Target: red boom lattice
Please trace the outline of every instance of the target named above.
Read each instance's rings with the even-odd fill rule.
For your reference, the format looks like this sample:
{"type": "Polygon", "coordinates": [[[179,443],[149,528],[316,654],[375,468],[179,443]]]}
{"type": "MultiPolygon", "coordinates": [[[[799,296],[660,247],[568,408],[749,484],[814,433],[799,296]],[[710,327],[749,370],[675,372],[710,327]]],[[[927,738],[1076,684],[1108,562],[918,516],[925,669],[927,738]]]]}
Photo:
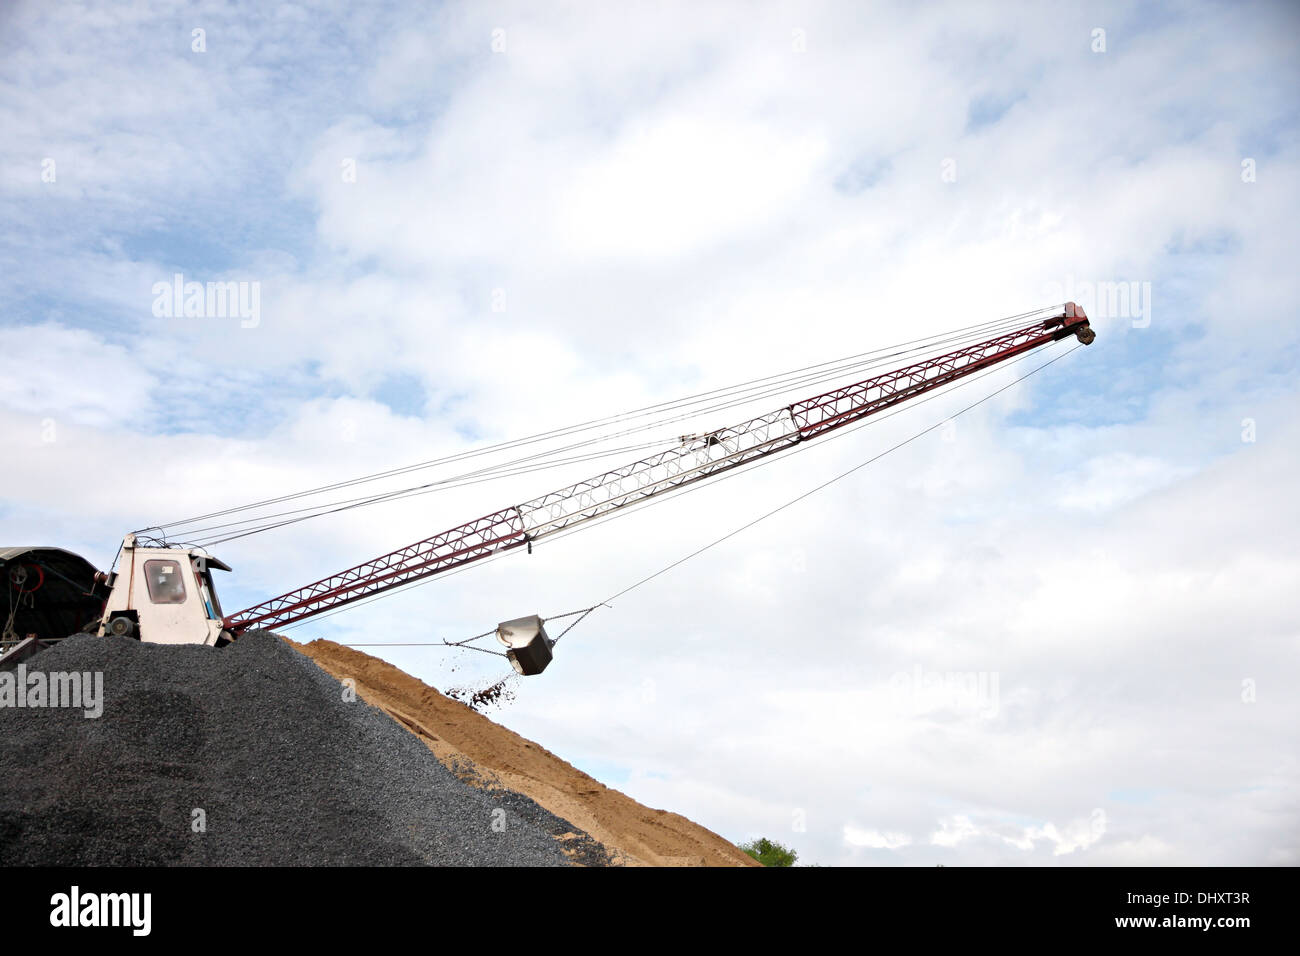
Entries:
{"type": "Polygon", "coordinates": [[[236,633],[255,626],[268,627],[282,625],[526,543],[631,506],[652,497],[779,452],[1008,359],[1075,333],[1085,345],[1094,339],[1085,314],[1069,302],[1062,309],[1027,327],[810,398],[731,427],[687,439],[678,447],[471,522],[228,617],[224,626],[236,633]]]}
{"type": "Polygon", "coordinates": [[[527,543],[522,520],[517,508],[511,507],[457,527],[235,614],[225,619],[224,626],[236,633],[254,627],[271,627],[312,616],[330,608],[402,585],[414,580],[527,543]]]}
{"type": "Polygon", "coordinates": [[[789,409],[801,436],[806,439],[846,425],[925,392],[1071,334],[1088,321],[1081,312],[1069,307],[1064,314],[965,348],[792,404],[789,409]]]}
{"type": "Polygon", "coordinates": [[[661,493],[711,476],[781,450],[800,440],[787,408],[782,409],[740,424],[686,440],[678,447],[569,486],[518,506],[530,538],[536,539],[603,516],[661,493]]]}

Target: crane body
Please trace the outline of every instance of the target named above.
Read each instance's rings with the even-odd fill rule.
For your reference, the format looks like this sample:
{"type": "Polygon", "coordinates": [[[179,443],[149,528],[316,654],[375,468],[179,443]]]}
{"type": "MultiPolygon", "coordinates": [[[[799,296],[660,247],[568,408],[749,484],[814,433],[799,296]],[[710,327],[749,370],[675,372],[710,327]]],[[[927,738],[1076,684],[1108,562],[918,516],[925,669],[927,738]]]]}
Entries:
{"type": "MultiPolygon", "coordinates": [[[[652,498],[785,451],[1072,334],[1085,345],[1096,337],[1084,311],[1068,302],[1042,320],[973,344],[786,405],[763,415],[709,433],[683,436],[680,445],[465,523],[224,617],[210,571],[228,567],[202,550],[137,540],[136,534],[125,536],[121,553],[122,571],[95,577],[109,592],[98,620],[98,633],[135,636],[148,642],[222,644],[251,629],[274,629],[511,549],[517,549],[588,522],[603,519],[652,498]]],[[[552,658],[543,619],[535,616],[502,623],[496,633],[517,671],[538,674],[552,658]]]]}

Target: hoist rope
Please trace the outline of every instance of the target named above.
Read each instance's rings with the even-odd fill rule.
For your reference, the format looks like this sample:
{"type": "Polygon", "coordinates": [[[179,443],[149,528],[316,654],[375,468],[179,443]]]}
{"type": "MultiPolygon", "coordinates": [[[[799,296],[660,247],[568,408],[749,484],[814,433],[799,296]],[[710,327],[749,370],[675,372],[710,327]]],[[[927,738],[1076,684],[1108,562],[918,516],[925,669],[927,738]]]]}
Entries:
{"type": "MultiPolygon", "coordinates": [[[[631,510],[641,510],[663,504],[678,497],[739,476],[755,472],[759,468],[810,450],[827,446],[829,442],[799,443],[778,454],[750,463],[752,467],[727,471],[698,483],[670,490],[662,495],[641,501],[591,521],[549,536],[545,542],[539,542],[537,547],[557,541],[565,537],[597,526],[631,510]]],[[[829,435],[829,440],[843,437],[850,433],[903,413],[1027,360],[1034,353],[1027,353],[1000,366],[941,387],[926,395],[883,414],[872,416],[829,435]]],[[[508,555],[502,552],[410,585],[410,590],[472,570],[476,566],[486,565],[508,555]]],[[[365,604],[395,596],[395,592],[388,592],[359,600],[315,616],[317,621],[365,604]]],[[[310,619],[304,619],[282,626],[286,628],[301,626],[310,619]]]]}
{"type": "MultiPolygon", "coordinates": [[[[666,503],[681,496],[757,470],[763,467],[815,448],[825,447],[833,440],[916,408],[1027,360],[1034,353],[1026,353],[999,366],[939,387],[923,396],[884,413],[872,416],[828,435],[825,442],[799,443],[777,454],[748,463],[750,467],[722,472],[700,482],[672,489],[659,496],[642,500],[595,519],[549,536],[544,542],[537,542],[536,547],[556,542],[567,536],[598,526],[629,511],[638,511],[666,503]]],[[[364,598],[308,618],[281,625],[281,629],[299,627],[311,620],[318,621],[369,603],[396,596],[396,590],[364,598]]],[[[400,590],[412,590],[493,562],[507,556],[504,551],[409,585],[400,590]]]]}
{"type": "Polygon", "coordinates": [[[731,385],[577,424],[539,433],[519,439],[509,440],[479,449],[473,449],[448,456],[325,485],[303,491],[155,526],[159,528],[172,527],[303,496],[323,491],[484,454],[602,425],[671,407],[696,403],[706,397],[737,390],[831,365],[933,340],[978,333],[1004,324],[1017,322],[1035,314],[1052,311],[1049,307],[1018,314],[865,352],[731,385]]]}
{"type": "MultiPolygon", "coordinates": [[[[187,528],[180,533],[204,546],[211,546],[320,516],[457,487],[464,487],[515,475],[530,473],[580,461],[596,460],[625,452],[669,447],[680,442],[680,438],[662,438],[641,445],[598,451],[565,459],[553,457],[567,451],[586,448],[618,437],[750,403],[797,388],[812,387],[807,380],[785,384],[775,389],[749,395],[742,399],[695,411],[690,414],[640,425],[615,434],[601,436],[420,485],[377,493],[373,495],[316,504],[286,512],[264,514],[199,528],[187,528]],[[234,528],[226,534],[201,537],[205,533],[234,528]]],[[[893,361],[891,357],[857,369],[856,374],[893,361]]],[[[818,384],[832,382],[832,378],[818,379],[818,384]]]]}
{"type": "Polygon", "coordinates": [[[215,545],[326,514],[335,513],[388,500],[397,500],[436,490],[461,487],[499,478],[531,473],[565,464],[594,460],[615,455],[658,448],[667,443],[662,440],[627,446],[509,471],[494,472],[490,469],[447,478],[417,486],[367,496],[221,524],[186,532],[186,534],[197,534],[295,515],[287,520],[263,524],[226,535],[199,539],[206,545],[215,545]],[[481,474],[485,477],[474,479],[481,474]]]}
{"type": "MultiPolygon", "coordinates": [[[[211,546],[325,515],[354,509],[385,501],[394,501],[456,487],[464,487],[515,475],[530,473],[579,461],[596,460],[629,451],[663,448],[679,443],[680,439],[661,439],[642,445],[601,451],[561,460],[544,460],[559,453],[592,445],[620,435],[647,429],[700,414],[696,412],[689,416],[641,425],[618,434],[601,437],[417,486],[393,490],[359,498],[321,504],[272,515],[261,515],[207,528],[185,530],[185,535],[194,535],[223,528],[240,528],[223,535],[197,539],[200,545],[211,546]],[[524,467],[516,467],[529,462],[535,463],[524,467]],[[279,517],[286,519],[278,521],[270,520],[279,517]]],[[[810,386],[806,382],[751,396],[740,401],[714,407],[708,411],[714,412],[745,404],[798,387],[810,386]]],[[[870,368],[892,362],[891,358],[866,366],[870,368]]],[[[986,335],[986,331],[978,334],[977,338],[986,335]]]]}
{"type": "MultiPolygon", "coordinates": [[[[587,608],[546,619],[553,620],[579,615],[578,619],[568,626],[551,643],[556,643],[592,612],[602,606],[612,606],[613,601],[644,585],[684,563],[846,478],[884,457],[900,449],[1002,393],[1064,358],[1083,346],[1078,344],[964,407],[956,412],[806,491],[663,567],[587,608]]],[[[456,646],[495,633],[490,631],[462,642],[406,642],[399,644],[374,643],[346,645],[351,646],[456,646]]],[[[1001,369],[995,368],[957,385],[968,384],[1001,369]]],[[[918,401],[909,406],[903,406],[883,418],[923,403],[918,401]]],[[[857,426],[844,430],[850,431],[879,419],[868,418],[857,426]]],[[[580,526],[555,536],[556,538],[584,529],[580,526]]],[[[382,594],[358,603],[381,599],[392,595],[382,594]]],[[[1008,364],[1014,364],[1025,359],[1031,352],[1008,364]]],[[[347,607],[329,612],[324,616],[351,608],[347,607]]],[[[732,472],[723,476],[720,480],[733,476],[738,472],[732,472]]],[[[796,445],[792,453],[803,449],[796,445]]],[[[469,569],[464,567],[450,574],[469,569]]],[[[770,464],[770,460],[757,464],[770,464]]],[[[694,489],[688,488],[682,491],[687,492],[694,489]]],[[[931,395],[926,400],[937,396],[931,395]]],[[[479,648],[466,649],[483,650],[479,648]]]]}
{"type": "MultiPolygon", "coordinates": [[[[618,432],[589,438],[579,442],[420,485],[352,499],[337,500],[270,515],[263,515],[173,532],[210,545],[322,515],[452,487],[457,487],[614,454],[619,450],[609,450],[557,461],[546,461],[564,452],[591,447],[618,437],[750,403],[798,387],[828,380],[850,370],[861,370],[895,360],[898,356],[988,335],[1013,326],[1032,316],[1054,311],[1039,309],[862,353],[724,387],[563,428],[423,462],[155,526],[141,531],[158,530],[166,537],[168,529],[184,529],[199,522],[235,514],[427,468],[567,436],[670,409],[678,412],[693,405],[704,405],[687,413],[642,424],[618,432]],[[244,526],[239,533],[203,538],[203,533],[244,526]],[[286,521],[272,520],[298,514],[286,521]]],[[[636,447],[649,448],[671,443],[672,439],[662,439],[636,447]]]]}
{"type": "Polygon", "coordinates": [[[1083,346],[1080,344],[1038,366],[1022,376],[968,405],[943,421],[934,424],[837,475],[690,553],[608,597],[599,604],[607,604],[701,554],[853,474],[883,457],[905,446],[1030,377],[1050,365],[1064,358],[1083,346]]]}

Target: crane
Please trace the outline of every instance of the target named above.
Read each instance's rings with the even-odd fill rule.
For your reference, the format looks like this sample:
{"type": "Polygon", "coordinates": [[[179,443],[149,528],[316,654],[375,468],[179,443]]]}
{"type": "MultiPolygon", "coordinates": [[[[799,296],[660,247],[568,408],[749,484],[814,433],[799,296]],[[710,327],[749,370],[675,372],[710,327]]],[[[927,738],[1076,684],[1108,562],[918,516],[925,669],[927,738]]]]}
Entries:
{"type": "MultiPolygon", "coordinates": [[[[133,636],[152,642],[223,644],[250,630],[279,628],[513,549],[526,548],[550,536],[607,517],[661,495],[787,451],[981,371],[1072,335],[1085,346],[1096,338],[1084,311],[1072,302],[1040,313],[1033,323],[781,407],[738,424],[705,433],[683,436],[679,445],[518,504],[513,504],[231,614],[222,614],[211,572],[230,568],[202,551],[126,536],[121,550],[125,573],[96,574],[97,584],[109,588],[99,619],[98,633],[133,636]]],[[[533,616],[502,623],[496,631],[513,666],[523,674],[539,673],[552,658],[542,618],[533,616]]]]}

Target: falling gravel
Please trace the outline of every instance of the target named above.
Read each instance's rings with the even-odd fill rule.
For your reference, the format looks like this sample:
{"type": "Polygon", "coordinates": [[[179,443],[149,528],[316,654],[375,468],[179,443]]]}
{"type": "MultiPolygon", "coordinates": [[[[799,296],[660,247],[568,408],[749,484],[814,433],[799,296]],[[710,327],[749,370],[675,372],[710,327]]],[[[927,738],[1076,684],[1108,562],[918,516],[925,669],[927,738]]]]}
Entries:
{"type": "Polygon", "coordinates": [[[28,671],[103,673],[103,716],[89,720],[79,708],[0,706],[0,865],[554,865],[609,862],[600,844],[520,794],[476,788],[442,765],[426,746],[382,712],[347,693],[345,687],[281,640],[266,632],[251,632],[226,648],[145,644],[128,639],[82,635],[67,639],[26,662],[28,671]]]}

